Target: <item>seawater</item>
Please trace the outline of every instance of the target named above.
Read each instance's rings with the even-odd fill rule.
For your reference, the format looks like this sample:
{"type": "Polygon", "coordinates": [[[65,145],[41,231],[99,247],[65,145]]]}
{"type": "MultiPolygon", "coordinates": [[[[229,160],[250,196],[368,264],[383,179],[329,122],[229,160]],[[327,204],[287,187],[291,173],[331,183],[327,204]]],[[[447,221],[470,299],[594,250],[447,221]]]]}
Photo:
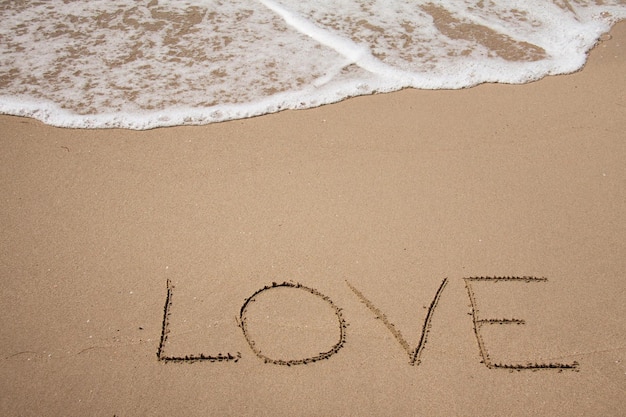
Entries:
{"type": "Polygon", "coordinates": [[[548,75],[574,72],[583,66],[588,52],[613,23],[626,18],[626,0],[442,0],[436,1],[406,0],[181,0],[177,1],[97,0],[2,1],[0,5],[0,113],[32,117],[54,126],[86,128],[120,128],[142,129],[185,124],[204,124],[259,115],[286,109],[308,108],[339,101],[352,96],[393,91],[409,87],[424,89],[460,89],[487,82],[526,83],[548,75]]]}

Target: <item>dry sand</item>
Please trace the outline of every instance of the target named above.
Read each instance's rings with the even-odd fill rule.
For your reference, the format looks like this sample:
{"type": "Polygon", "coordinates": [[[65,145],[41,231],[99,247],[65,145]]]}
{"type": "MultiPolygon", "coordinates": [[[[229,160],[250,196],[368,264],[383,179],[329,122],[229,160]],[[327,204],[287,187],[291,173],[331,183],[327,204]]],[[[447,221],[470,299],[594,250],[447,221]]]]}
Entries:
{"type": "Polygon", "coordinates": [[[334,105],[200,127],[181,127],[139,132],[116,130],[65,130],[17,117],[0,117],[0,259],[2,330],[0,337],[0,414],[4,416],[258,416],[307,415],[618,416],[626,414],[626,24],[620,24],[595,48],[584,71],[521,86],[485,85],[462,91],[407,91],[352,99],[334,105]],[[537,279],[468,280],[478,277],[532,277],[537,279]]]}

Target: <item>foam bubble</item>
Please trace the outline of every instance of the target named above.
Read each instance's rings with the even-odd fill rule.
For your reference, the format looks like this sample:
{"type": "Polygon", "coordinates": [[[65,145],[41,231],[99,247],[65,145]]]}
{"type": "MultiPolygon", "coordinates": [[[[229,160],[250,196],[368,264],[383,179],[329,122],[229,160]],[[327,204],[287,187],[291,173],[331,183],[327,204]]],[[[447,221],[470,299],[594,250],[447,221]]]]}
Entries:
{"type": "Polygon", "coordinates": [[[103,3],[84,0],[2,2],[0,10],[0,113],[33,117],[55,126],[92,128],[117,127],[140,129],[186,124],[202,124],[252,116],[292,108],[307,108],[341,100],[351,96],[398,90],[407,87],[429,89],[469,87],[483,82],[526,83],[547,75],[574,72],[584,64],[587,52],[615,21],[626,18],[626,6],[623,1],[538,0],[424,1],[386,0],[352,1],[304,0],[212,1],[205,0],[147,1],[111,0],[103,3]]]}

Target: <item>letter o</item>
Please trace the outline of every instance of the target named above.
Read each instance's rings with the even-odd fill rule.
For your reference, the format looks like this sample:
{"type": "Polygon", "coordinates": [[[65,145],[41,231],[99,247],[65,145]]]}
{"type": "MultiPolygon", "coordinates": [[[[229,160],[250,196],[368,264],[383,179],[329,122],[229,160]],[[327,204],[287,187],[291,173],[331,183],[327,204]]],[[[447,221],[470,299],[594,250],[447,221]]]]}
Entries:
{"type": "Polygon", "coordinates": [[[274,282],[272,285],[263,287],[246,299],[240,310],[239,323],[245,338],[254,354],[266,363],[289,366],[294,365],[306,364],[329,358],[340,350],[345,342],[347,325],[343,317],[341,309],[334,304],[329,298],[313,288],[307,287],[298,283],[285,282],[279,283],[274,282]],[[339,335],[338,340],[328,351],[322,352],[317,355],[300,359],[283,359],[271,358],[264,354],[257,346],[254,340],[252,339],[248,330],[248,322],[246,314],[249,305],[254,302],[257,296],[264,292],[285,287],[299,289],[310,293],[315,296],[320,298],[330,305],[336,316],[339,329],[339,335]]]}

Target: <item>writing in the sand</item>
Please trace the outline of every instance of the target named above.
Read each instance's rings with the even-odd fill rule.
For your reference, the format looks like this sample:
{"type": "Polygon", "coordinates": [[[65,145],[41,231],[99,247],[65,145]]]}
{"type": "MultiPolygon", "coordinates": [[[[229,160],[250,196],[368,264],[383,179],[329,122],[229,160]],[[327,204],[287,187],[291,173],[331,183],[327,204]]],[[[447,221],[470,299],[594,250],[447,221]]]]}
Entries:
{"type": "MultiPolygon", "coordinates": [[[[309,364],[329,359],[340,351],[346,341],[348,324],[343,316],[341,308],[329,297],[313,288],[294,282],[272,283],[256,291],[243,302],[239,312],[238,325],[252,353],[267,364],[290,366],[309,364]],[[318,353],[308,354],[301,357],[286,357],[266,352],[272,350],[267,341],[261,342],[257,341],[258,331],[255,335],[250,331],[248,313],[251,306],[264,296],[287,290],[292,292],[290,297],[311,297],[327,307],[335,323],[330,331],[334,337],[333,342],[329,344],[318,353]]],[[[492,360],[483,337],[482,327],[493,325],[524,325],[526,320],[509,317],[497,317],[485,318],[479,315],[478,303],[474,288],[477,282],[489,283],[518,282],[529,284],[547,282],[546,278],[528,276],[514,277],[499,277],[469,277],[463,278],[468,297],[473,330],[477,344],[480,360],[488,369],[525,370],[578,370],[578,362],[565,363],[555,362],[539,363],[531,361],[521,362],[505,362],[492,360]]],[[[435,291],[423,322],[419,342],[412,348],[402,334],[383,312],[354,285],[346,280],[346,284],[358,299],[372,312],[376,319],[380,320],[406,353],[409,365],[418,366],[421,361],[432,325],[432,319],[448,282],[446,277],[435,291]]],[[[237,362],[243,358],[242,352],[228,353],[205,353],[182,355],[168,355],[165,351],[170,332],[170,317],[172,313],[174,288],[168,279],[161,335],[157,356],[158,360],[167,363],[224,362],[237,362]]],[[[314,341],[322,340],[315,335],[314,341]]]]}

